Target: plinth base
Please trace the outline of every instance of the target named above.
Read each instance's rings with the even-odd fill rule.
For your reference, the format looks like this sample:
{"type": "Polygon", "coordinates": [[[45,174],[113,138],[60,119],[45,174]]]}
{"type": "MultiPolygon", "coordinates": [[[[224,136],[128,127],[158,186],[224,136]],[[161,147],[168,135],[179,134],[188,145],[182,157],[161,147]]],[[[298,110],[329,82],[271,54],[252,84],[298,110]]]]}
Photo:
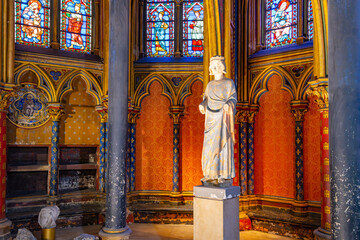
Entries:
{"type": "Polygon", "coordinates": [[[194,189],[194,240],[239,240],[239,203],[240,187],[236,186],[228,187],[229,188],[212,187],[196,186],[194,189]]]}
{"type": "Polygon", "coordinates": [[[99,232],[99,236],[100,236],[102,240],[125,240],[130,239],[130,236],[132,232],[130,228],[127,225],[125,228],[116,230],[104,228],[99,232]]]}
{"type": "Polygon", "coordinates": [[[9,220],[5,218],[6,219],[1,220],[0,223],[0,240],[4,240],[11,239],[11,235],[10,232],[12,224],[13,223],[9,220]]]}
{"type": "Polygon", "coordinates": [[[331,240],[331,232],[321,228],[320,226],[319,228],[314,231],[315,240],[331,240]]]}

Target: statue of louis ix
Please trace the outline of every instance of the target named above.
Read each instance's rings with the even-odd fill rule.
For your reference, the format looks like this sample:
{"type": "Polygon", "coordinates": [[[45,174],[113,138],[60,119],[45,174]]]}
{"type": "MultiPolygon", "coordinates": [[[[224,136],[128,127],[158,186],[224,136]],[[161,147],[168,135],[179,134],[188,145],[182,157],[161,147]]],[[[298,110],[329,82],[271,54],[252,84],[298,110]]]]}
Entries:
{"type": "Polygon", "coordinates": [[[202,157],[202,169],[204,177],[201,180],[204,186],[209,186],[228,187],[232,186],[232,180],[235,176],[234,153],[234,122],[236,110],[237,97],[235,85],[232,79],[227,78],[223,75],[226,73],[225,59],[221,56],[216,56],[211,58],[209,67],[210,75],[214,75],[215,79],[209,82],[206,88],[202,102],[199,106],[200,113],[205,114],[205,127],[202,157]]]}

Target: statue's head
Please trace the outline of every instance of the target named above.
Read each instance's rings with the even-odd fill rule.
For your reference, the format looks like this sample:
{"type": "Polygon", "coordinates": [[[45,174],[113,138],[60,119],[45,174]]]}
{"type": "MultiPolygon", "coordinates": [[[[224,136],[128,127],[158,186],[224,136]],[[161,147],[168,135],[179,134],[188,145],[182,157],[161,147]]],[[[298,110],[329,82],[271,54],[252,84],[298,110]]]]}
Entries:
{"type": "Polygon", "coordinates": [[[210,68],[209,66],[210,75],[221,74],[226,74],[226,70],[225,59],[223,56],[215,56],[210,59],[210,68]]]}

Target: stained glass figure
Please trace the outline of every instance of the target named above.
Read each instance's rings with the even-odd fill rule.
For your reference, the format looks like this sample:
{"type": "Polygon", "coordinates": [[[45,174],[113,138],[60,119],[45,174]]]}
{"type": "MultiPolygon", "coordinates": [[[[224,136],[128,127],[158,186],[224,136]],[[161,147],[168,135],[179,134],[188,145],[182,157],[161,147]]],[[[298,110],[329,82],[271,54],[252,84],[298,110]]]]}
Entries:
{"type": "Polygon", "coordinates": [[[313,39],[313,33],[314,35],[313,26],[313,13],[312,0],[309,0],[308,3],[308,39],[311,40],[313,39]]]}
{"type": "Polygon", "coordinates": [[[61,25],[60,29],[61,33],[61,38],[60,43],[61,49],[72,51],[90,53],[91,49],[91,36],[92,0],[61,0],[61,25]]]}
{"type": "Polygon", "coordinates": [[[203,34],[204,24],[203,20],[204,16],[204,10],[202,1],[195,2],[194,1],[190,2],[184,2],[183,5],[183,50],[184,56],[189,56],[202,57],[204,49],[203,45],[203,41],[204,37],[203,34]]]}
{"type": "Polygon", "coordinates": [[[174,2],[170,1],[160,0],[148,0],[147,3],[147,56],[152,57],[167,57],[173,55],[174,51],[174,2]]]}
{"type": "Polygon", "coordinates": [[[44,47],[49,47],[50,41],[50,17],[49,0],[15,0],[15,42],[21,44],[37,46],[44,47]]]}
{"type": "Polygon", "coordinates": [[[297,6],[297,0],[266,0],[266,22],[265,26],[266,30],[266,47],[271,48],[283,46],[296,43],[297,33],[297,17],[298,13],[297,6]]]}

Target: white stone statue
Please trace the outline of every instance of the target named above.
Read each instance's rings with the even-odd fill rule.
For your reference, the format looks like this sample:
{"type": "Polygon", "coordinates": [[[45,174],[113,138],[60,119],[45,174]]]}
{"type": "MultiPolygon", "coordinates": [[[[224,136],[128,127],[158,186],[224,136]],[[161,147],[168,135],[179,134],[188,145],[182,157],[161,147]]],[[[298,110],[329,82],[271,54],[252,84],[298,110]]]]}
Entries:
{"type": "Polygon", "coordinates": [[[56,221],[60,213],[60,209],[56,206],[52,206],[50,207],[46,207],[41,209],[40,214],[39,212],[38,222],[42,229],[46,229],[55,228],[56,226],[56,221]]]}
{"type": "Polygon", "coordinates": [[[202,155],[202,169],[204,178],[201,180],[205,186],[213,185],[220,186],[231,186],[232,180],[235,176],[234,153],[234,121],[236,109],[237,97],[234,81],[225,77],[226,69],[224,57],[219,56],[211,57],[209,71],[210,69],[210,75],[215,75],[215,80],[209,82],[204,93],[203,102],[199,105],[199,109],[202,114],[205,114],[205,127],[203,148],[202,155]]]}
{"type": "Polygon", "coordinates": [[[34,236],[29,230],[25,228],[20,228],[22,229],[19,229],[16,237],[15,240],[37,240],[34,236]]]}

